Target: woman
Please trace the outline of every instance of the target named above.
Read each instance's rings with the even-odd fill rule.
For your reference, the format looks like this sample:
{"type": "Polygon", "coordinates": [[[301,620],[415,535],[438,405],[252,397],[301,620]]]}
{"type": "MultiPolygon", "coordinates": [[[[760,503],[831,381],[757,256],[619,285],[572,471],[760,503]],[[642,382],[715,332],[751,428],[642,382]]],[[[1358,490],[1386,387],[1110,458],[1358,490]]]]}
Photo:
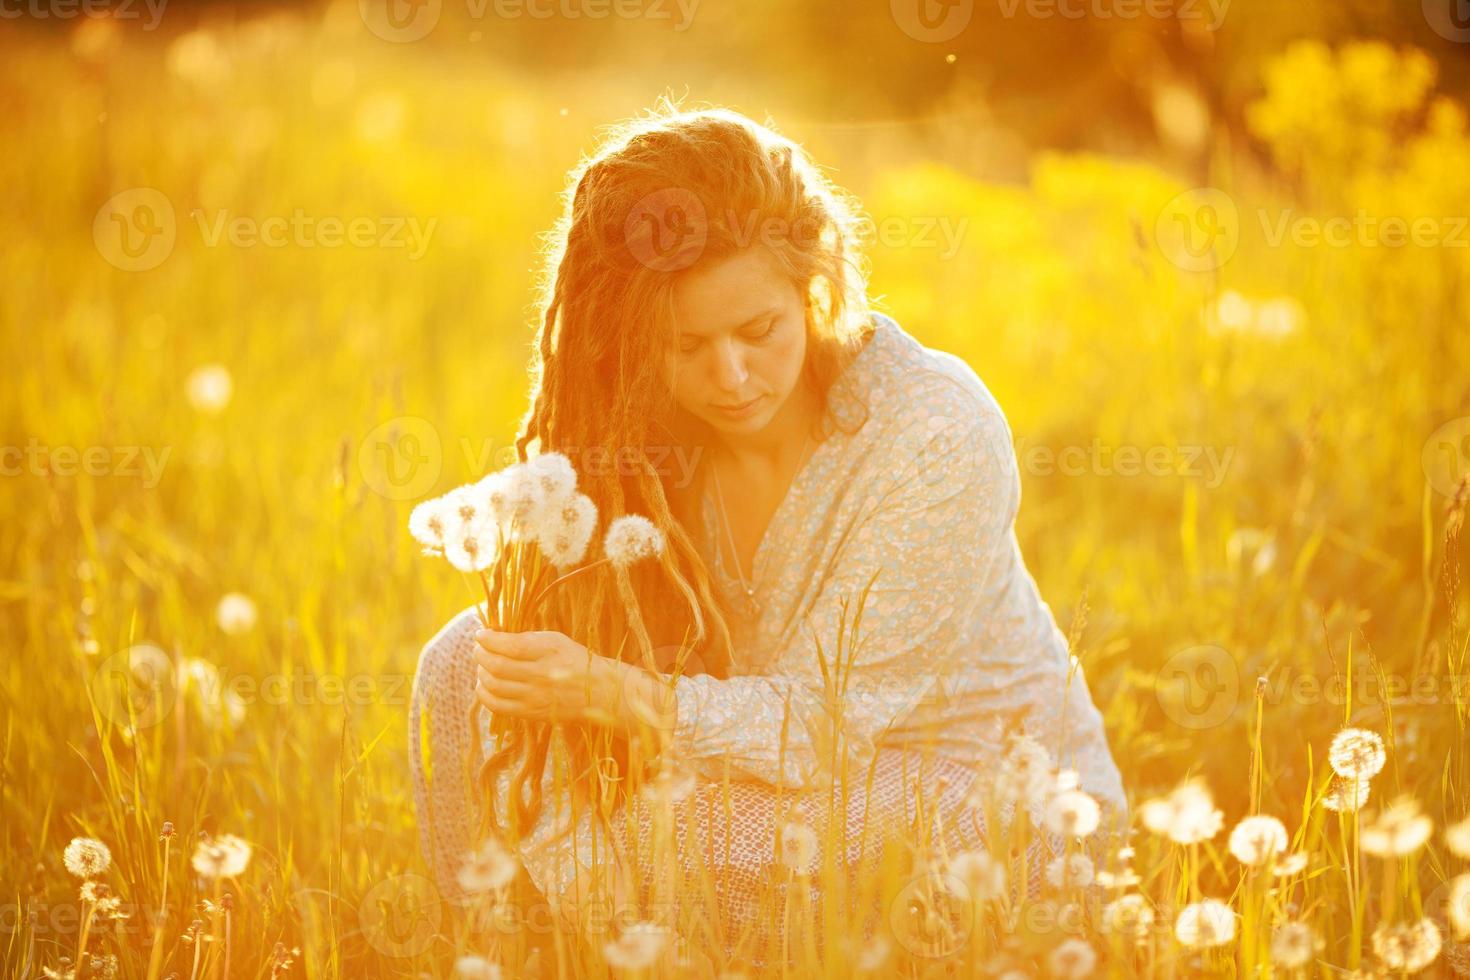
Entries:
{"type": "MultiPolygon", "coordinates": [[[[1120,778],[1083,675],[1023,563],[1013,529],[1021,491],[1009,425],[987,388],[963,360],[922,346],[892,318],[868,309],[858,209],[790,142],[735,112],[665,110],[619,131],[577,172],[569,208],[551,243],[532,405],[516,444],[567,453],[600,508],[650,514],[669,544],[638,586],[638,636],[664,666],[692,633],[695,656],[668,685],[615,650],[618,625],[585,646],[554,629],[515,634],[481,632],[473,609],[459,615],[425,646],[415,687],[414,761],[425,852],[451,890],[453,858],[471,845],[468,790],[446,778],[426,779],[418,734],[424,712],[435,716],[434,772],[451,772],[455,738],[480,750],[489,728],[470,734],[463,718],[474,701],[502,716],[610,729],[655,761],[694,778],[676,793],[673,866],[714,873],[713,912],[723,923],[762,929],[759,893],[770,866],[801,850],[797,827],[838,834],[850,864],[864,857],[872,826],[929,826],[922,848],[983,848],[985,822],[966,799],[999,764],[1008,732],[1024,732],[1049,751],[1102,806],[1104,830],[1121,833],[1128,815],[1120,778]],[[852,658],[845,691],[837,694],[818,654],[852,658]],[[848,786],[838,810],[827,809],[838,782],[848,786]]],[[[587,815],[547,806],[519,856],[542,893],[576,902],[590,870],[615,860],[647,894],[657,821],[645,794],[627,799],[602,846],[587,815]]],[[[1061,842],[1044,836],[1033,849],[1028,886],[1061,842]]],[[[613,615],[601,594],[586,595],[597,617],[613,615]]],[[[507,769],[496,792],[513,792],[507,769]]],[[[556,787],[543,769],[546,799],[556,787]]]]}

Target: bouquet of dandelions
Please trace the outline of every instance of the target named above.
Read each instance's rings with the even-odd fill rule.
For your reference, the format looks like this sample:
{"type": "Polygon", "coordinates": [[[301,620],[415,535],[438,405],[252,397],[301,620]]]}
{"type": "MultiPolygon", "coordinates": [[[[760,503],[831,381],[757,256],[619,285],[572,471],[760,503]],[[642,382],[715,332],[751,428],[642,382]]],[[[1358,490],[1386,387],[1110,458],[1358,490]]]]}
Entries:
{"type": "MultiPolygon", "coordinates": [[[[648,518],[631,513],[612,519],[601,539],[602,557],[589,556],[600,517],[595,502],[578,490],[576,473],[568,457],[551,451],[509,466],[414,507],[408,529],[427,555],[442,557],[461,573],[478,576],[485,603],[475,605],[484,628],[511,633],[535,629],[546,619],[547,604],[557,589],[577,576],[610,568],[618,594],[636,627],[641,626],[628,569],[639,560],[660,554],[665,546],[663,535],[648,518]]],[[[544,762],[550,726],[513,718],[491,717],[491,735],[511,753],[522,740],[532,749],[525,763],[544,762]]],[[[471,730],[477,733],[483,704],[477,699],[472,709],[471,730]]],[[[491,759],[479,776],[482,785],[493,778],[491,759]]],[[[533,808],[540,799],[539,777],[533,784],[533,808]]],[[[517,792],[518,811],[526,813],[517,792]]]]}

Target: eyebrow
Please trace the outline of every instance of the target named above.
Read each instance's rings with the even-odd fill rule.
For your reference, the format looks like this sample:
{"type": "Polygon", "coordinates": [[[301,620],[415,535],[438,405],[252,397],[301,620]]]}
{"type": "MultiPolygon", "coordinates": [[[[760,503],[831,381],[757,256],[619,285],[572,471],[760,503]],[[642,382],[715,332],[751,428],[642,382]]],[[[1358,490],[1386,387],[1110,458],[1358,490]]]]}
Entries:
{"type": "MultiPolygon", "coordinates": [[[[744,322],[736,326],[734,329],[739,330],[749,326],[779,312],[779,307],[773,306],[759,312],[752,316],[744,322]]],[[[703,338],[703,334],[697,334],[682,330],[680,330],[679,334],[681,338],[703,338]]]]}

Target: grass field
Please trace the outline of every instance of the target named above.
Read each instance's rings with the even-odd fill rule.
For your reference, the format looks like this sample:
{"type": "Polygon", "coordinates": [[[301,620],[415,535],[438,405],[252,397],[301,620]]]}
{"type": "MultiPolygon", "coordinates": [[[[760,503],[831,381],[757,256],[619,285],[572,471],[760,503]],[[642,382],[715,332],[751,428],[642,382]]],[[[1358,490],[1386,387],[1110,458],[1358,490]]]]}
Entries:
{"type": "MultiPolygon", "coordinates": [[[[0,258],[5,349],[0,605],[2,958],[12,974],[140,977],[451,975],[457,957],[491,955],[431,901],[415,907],[403,875],[422,875],[408,779],[404,712],[418,648],[474,594],[419,556],[405,525],[414,502],[503,465],[524,403],[537,237],[555,218],[561,180],[602,124],[633,112],[647,95],[591,76],[550,97],[484,67],[418,61],[365,35],[350,4],[324,15],[264,17],[232,31],[122,40],[96,24],[5,48],[0,258]],[[153,669],[168,699],[130,718],[116,682],[153,669]],[[63,854],[78,836],[107,845],[106,870],[63,854]]],[[[1470,486],[1470,149],[1464,101],[1437,91],[1434,61],[1410,49],[1306,43],[1281,50],[1257,82],[1246,145],[1219,139],[1202,182],[1140,157],[1039,153],[1025,183],[997,182],[906,150],[856,153],[828,134],[790,129],[863,200],[881,232],[872,253],[874,301],[924,342],[965,357],[995,393],[1016,434],[1024,488],[1018,533],[1033,574],[1085,666],[1139,821],[1128,877],[1114,861],[1104,901],[1085,903],[1066,947],[1055,924],[973,941],[960,958],[987,973],[1216,976],[1470,973],[1466,824],[1470,811],[1470,628],[1460,531],[1470,486]],[[1386,760],[1361,811],[1332,812],[1329,744],[1346,725],[1380,735],[1386,760]],[[1197,776],[1221,812],[1219,831],[1191,844],[1141,824],[1145,804],[1197,776]],[[1245,866],[1229,835],[1250,814],[1278,817],[1301,867],[1245,866]],[[1210,897],[1228,905],[1229,940],[1207,943],[1214,906],[1183,907],[1210,897]],[[1118,917],[1152,908],[1134,936],[1118,917]]],[[[900,935],[848,952],[876,974],[929,975],[940,963],[900,935]]],[[[583,972],[654,975],[635,934],[573,951],[583,972]]],[[[1053,912],[1083,896],[1074,886],[1048,892],[1053,912]]],[[[975,913],[1004,923],[1002,902],[975,913]]]]}

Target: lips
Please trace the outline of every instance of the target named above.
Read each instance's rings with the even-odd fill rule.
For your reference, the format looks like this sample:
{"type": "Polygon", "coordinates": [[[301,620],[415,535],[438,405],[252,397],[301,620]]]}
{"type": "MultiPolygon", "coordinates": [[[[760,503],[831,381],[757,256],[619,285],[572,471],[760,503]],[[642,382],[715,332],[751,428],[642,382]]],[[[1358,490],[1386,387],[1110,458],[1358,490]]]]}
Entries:
{"type": "Polygon", "coordinates": [[[749,407],[757,401],[758,401],[760,396],[736,405],[716,405],[715,407],[725,411],[738,411],[749,407]]]}

